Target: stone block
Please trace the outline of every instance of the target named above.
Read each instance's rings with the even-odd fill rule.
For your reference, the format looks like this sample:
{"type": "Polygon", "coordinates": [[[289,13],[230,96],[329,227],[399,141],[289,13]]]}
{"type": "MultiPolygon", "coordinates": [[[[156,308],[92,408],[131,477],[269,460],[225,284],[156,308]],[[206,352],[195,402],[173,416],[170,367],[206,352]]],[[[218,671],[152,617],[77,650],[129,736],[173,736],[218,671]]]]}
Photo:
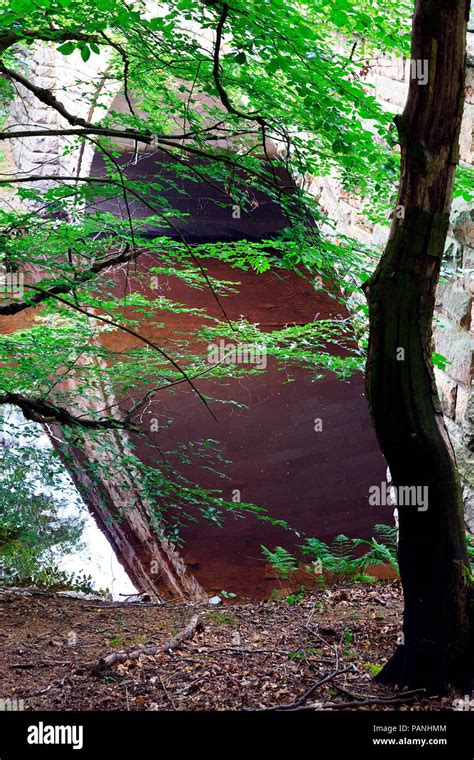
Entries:
{"type": "Polygon", "coordinates": [[[405,80],[406,76],[405,58],[392,56],[390,57],[386,57],[378,58],[376,64],[370,69],[375,75],[379,75],[385,78],[402,82],[405,80]]]}
{"type": "Polygon", "coordinates": [[[474,68],[468,66],[466,69],[466,78],[465,101],[466,104],[474,104],[474,68]]]}
{"type": "Polygon", "coordinates": [[[381,76],[376,76],[375,81],[376,89],[375,96],[378,101],[384,101],[394,105],[400,108],[404,106],[407,98],[408,86],[406,83],[381,76]]]}
{"type": "Polygon", "coordinates": [[[436,302],[438,308],[454,322],[469,330],[471,322],[472,295],[463,288],[463,279],[459,276],[445,284],[442,283],[438,286],[436,302]]]}
{"type": "MultiPolygon", "coordinates": [[[[34,76],[39,78],[40,77],[51,77],[56,78],[56,68],[54,64],[48,63],[42,63],[36,65],[34,69],[34,76]]],[[[55,79],[55,80],[57,84],[57,80],[55,79]]]]}
{"type": "Polygon", "coordinates": [[[469,450],[466,446],[461,445],[456,448],[456,461],[458,470],[464,483],[466,483],[470,488],[474,488],[474,452],[469,450]]]}
{"type": "Polygon", "coordinates": [[[446,371],[452,379],[466,386],[470,386],[473,367],[473,336],[466,330],[444,318],[440,318],[434,329],[434,340],[436,352],[444,356],[449,362],[446,371]]]}
{"type": "Polygon", "coordinates": [[[45,89],[52,90],[57,86],[57,80],[54,76],[54,71],[50,71],[49,75],[39,76],[34,77],[34,84],[38,87],[45,89]]]}
{"type": "Polygon", "coordinates": [[[444,418],[449,437],[453,446],[456,451],[461,444],[461,430],[460,426],[451,419],[446,416],[444,418]]]}
{"type": "Polygon", "coordinates": [[[59,141],[58,137],[55,136],[51,137],[46,137],[28,138],[30,153],[39,153],[48,154],[50,158],[57,156],[59,148],[59,141]]]}
{"type": "Polygon", "coordinates": [[[469,451],[474,451],[474,390],[471,386],[469,390],[467,399],[466,408],[464,412],[462,424],[462,443],[469,451]]]}
{"type": "Polygon", "coordinates": [[[458,241],[464,245],[474,248],[474,207],[460,212],[452,222],[454,236],[458,241]]]}
{"type": "MultiPolygon", "coordinates": [[[[462,121],[459,142],[459,155],[461,160],[469,164],[473,164],[473,157],[474,145],[473,138],[474,116],[474,105],[470,103],[466,103],[464,109],[464,116],[462,121]]],[[[467,93],[468,97],[474,100],[474,88],[472,88],[467,93]]]]}
{"type": "Polygon", "coordinates": [[[441,403],[442,408],[445,415],[453,419],[455,414],[456,405],[457,387],[456,382],[443,371],[436,367],[434,369],[437,388],[441,403]]]}
{"type": "Polygon", "coordinates": [[[445,250],[443,256],[443,268],[448,270],[448,272],[453,273],[457,272],[461,268],[462,264],[463,247],[455,238],[448,236],[446,241],[445,250]]]}
{"type": "Polygon", "coordinates": [[[472,392],[471,389],[467,388],[462,385],[458,385],[457,390],[455,417],[456,422],[461,425],[465,422],[468,424],[468,420],[465,418],[467,410],[470,393],[472,392]]]}
{"type": "Polygon", "coordinates": [[[474,533],[474,490],[470,488],[466,485],[464,485],[463,490],[463,498],[465,518],[466,523],[468,528],[471,533],[474,533]]]}
{"type": "Polygon", "coordinates": [[[389,225],[376,224],[373,229],[372,242],[375,247],[382,249],[385,247],[388,237],[390,229],[389,225]]]}
{"type": "Polygon", "coordinates": [[[465,290],[474,295],[474,249],[466,247],[464,250],[464,254],[462,262],[462,266],[463,286],[465,290]]]}
{"type": "Polygon", "coordinates": [[[35,124],[39,126],[53,126],[58,124],[58,113],[52,109],[45,106],[44,108],[38,107],[32,107],[28,112],[28,122],[31,124],[35,124]]]}

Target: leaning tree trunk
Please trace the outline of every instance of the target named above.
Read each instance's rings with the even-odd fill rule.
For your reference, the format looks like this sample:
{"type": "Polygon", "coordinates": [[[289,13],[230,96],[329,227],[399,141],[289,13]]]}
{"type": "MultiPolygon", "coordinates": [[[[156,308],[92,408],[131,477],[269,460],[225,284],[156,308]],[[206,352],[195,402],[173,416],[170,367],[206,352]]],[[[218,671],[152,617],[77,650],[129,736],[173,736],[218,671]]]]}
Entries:
{"type": "Polygon", "coordinates": [[[448,226],[463,107],[466,38],[469,0],[416,0],[412,38],[412,77],[404,113],[396,118],[401,147],[401,177],[398,200],[388,244],[378,266],[365,288],[370,313],[370,335],[367,365],[367,395],[378,439],[391,471],[394,487],[411,487],[409,504],[399,507],[399,563],[405,603],[403,633],[400,646],[378,676],[378,681],[438,691],[472,673],[472,646],[469,613],[471,596],[460,483],[452,449],[443,419],[433,375],[431,359],[431,337],[436,289],[448,226]],[[416,63],[420,73],[428,65],[428,82],[416,80],[416,63]]]}

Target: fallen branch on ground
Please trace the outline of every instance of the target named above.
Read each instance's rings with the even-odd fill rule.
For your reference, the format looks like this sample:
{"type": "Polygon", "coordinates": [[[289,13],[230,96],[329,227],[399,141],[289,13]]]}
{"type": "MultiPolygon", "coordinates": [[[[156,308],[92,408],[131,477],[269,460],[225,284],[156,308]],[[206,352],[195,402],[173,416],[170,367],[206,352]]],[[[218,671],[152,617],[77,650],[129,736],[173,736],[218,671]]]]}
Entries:
{"type": "Polygon", "coordinates": [[[136,659],[143,654],[152,656],[158,653],[170,651],[177,649],[183,642],[192,638],[196,632],[204,630],[204,626],[198,615],[194,615],[191,619],[188,625],[171,639],[159,645],[151,645],[139,647],[132,651],[126,652],[115,652],[100,659],[95,669],[99,672],[115,663],[122,663],[127,661],[136,659]]]}
{"type": "Polygon", "coordinates": [[[293,708],[296,711],[325,710],[328,709],[335,709],[337,710],[351,708],[358,708],[362,706],[375,705],[392,705],[405,703],[414,699],[417,695],[421,696],[422,693],[426,693],[426,689],[418,689],[406,693],[405,696],[399,695],[392,697],[379,697],[369,698],[362,700],[355,700],[351,702],[319,702],[314,705],[306,705],[293,708]]]}
{"type": "Polygon", "coordinates": [[[262,708],[262,711],[294,710],[302,707],[318,688],[322,685],[334,679],[334,678],[347,672],[355,672],[356,668],[352,665],[351,665],[341,670],[337,670],[324,677],[317,682],[298,700],[294,702],[277,705],[266,708],[262,708]]]}

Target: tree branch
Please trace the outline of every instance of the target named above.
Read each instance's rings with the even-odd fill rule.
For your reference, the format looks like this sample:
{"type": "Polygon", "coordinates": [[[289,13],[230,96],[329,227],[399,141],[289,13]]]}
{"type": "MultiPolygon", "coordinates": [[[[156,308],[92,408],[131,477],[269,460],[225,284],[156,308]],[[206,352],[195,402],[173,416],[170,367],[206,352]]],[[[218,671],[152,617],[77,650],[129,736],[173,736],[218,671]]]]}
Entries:
{"type": "Polygon", "coordinates": [[[73,280],[63,281],[44,290],[39,290],[27,301],[11,301],[5,304],[0,304],[0,316],[11,316],[32,307],[34,307],[55,295],[65,294],[75,290],[75,288],[88,282],[97,274],[109,267],[136,259],[144,251],[140,250],[129,251],[131,246],[127,245],[125,250],[116,256],[110,257],[94,264],[89,269],[73,280]]]}
{"type": "Polygon", "coordinates": [[[7,392],[0,396],[0,405],[11,404],[20,408],[26,419],[43,424],[55,422],[63,425],[80,427],[86,429],[105,430],[131,428],[130,424],[126,421],[107,418],[102,418],[95,420],[89,418],[74,415],[65,408],[60,406],[49,403],[38,397],[28,397],[21,394],[7,392]]]}
{"type": "MultiPolygon", "coordinates": [[[[34,94],[39,101],[55,110],[73,127],[79,126],[92,131],[96,132],[98,128],[92,123],[84,119],[69,112],[63,104],[54,95],[50,90],[39,87],[34,84],[20,73],[10,69],[0,62],[0,72],[14,81],[20,84],[34,94]]],[[[151,132],[141,133],[130,129],[129,134],[131,134],[133,139],[142,140],[144,136],[146,142],[151,142],[151,132]]]]}
{"type": "MultiPolygon", "coordinates": [[[[51,293],[51,297],[62,303],[68,307],[83,314],[91,319],[99,321],[109,326],[115,327],[134,337],[156,351],[167,360],[188,384],[204,404],[214,419],[218,420],[205,398],[195,385],[190,377],[174,359],[163,349],[154,342],[127,326],[115,321],[103,308],[102,310],[108,315],[108,319],[96,313],[92,313],[75,303],[65,300],[61,296],[51,293]]],[[[39,290],[36,286],[24,284],[26,289],[39,290]]]]}
{"type": "Polygon", "coordinates": [[[214,81],[220,97],[221,101],[228,112],[241,118],[249,120],[255,120],[262,125],[263,119],[257,112],[247,113],[241,111],[234,107],[221,81],[220,74],[220,55],[222,40],[223,29],[229,14],[229,7],[227,3],[223,3],[221,14],[216,29],[216,39],[213,57],[213,73],[214,81]]]}
{"type": "Polygon", "coordinates": [[[86,33],[80,32],[65,31],[60,29],[51,29],[50,32],[35,30],[23,30],[19,33],[9,31],[5,34],[0,36],[0,54],[4,52],[13,45],[20,42],[25,39],[31,40],[38,40],[48,42],[60,42],[76,40],[79,41],[93,42],[99,44],[100,40],[97,36],[86,33]]]}
{"type": "Polygon", "coordinates": [[[115,137],[134,140],[150,144],[153,138],[152,134],[143,134],[132,131],[128,131],[111,128],[95,126],[79,129],[39,129],[8,132],[9,131],[0,132],[0,140],[25,138],[43,136],[87,136],[91,134],[108,137],[115,137]]]}

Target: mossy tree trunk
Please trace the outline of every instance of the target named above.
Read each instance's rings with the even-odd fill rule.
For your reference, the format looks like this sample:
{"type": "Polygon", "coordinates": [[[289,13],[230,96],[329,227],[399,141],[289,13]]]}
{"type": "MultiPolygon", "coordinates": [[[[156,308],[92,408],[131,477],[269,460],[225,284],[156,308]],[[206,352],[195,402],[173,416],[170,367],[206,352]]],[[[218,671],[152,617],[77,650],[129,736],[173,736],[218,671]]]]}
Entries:
{"type": "Polygon", "coordinates": [[[378,439],[391,471],[395,487],[412,487],[410,504],[399,507],[399,563],[405,603],[403,630],[400,646],[378,676],[379,681],[412,688],[423,687],[435,692],[472,675],[472,635],[469,617],[471,592],[460,483],[452,449],[443,419],[433,375],[431,357],[431,339],[435,294],[448,226],[463,107],[466,40],[469,0],[417,0],[414,14],[412,44],[412,75],[405,112],[396,118],[401,144],[401,176],[398,199],[387,247],[374,274],[365,286],[371,323],[367,368],[367,395],[378,439]],[[429,78],[415,76],[426,68],[429,78]],[[423,493],[428,497],[427,505],[421,497],[423,493]]]}

